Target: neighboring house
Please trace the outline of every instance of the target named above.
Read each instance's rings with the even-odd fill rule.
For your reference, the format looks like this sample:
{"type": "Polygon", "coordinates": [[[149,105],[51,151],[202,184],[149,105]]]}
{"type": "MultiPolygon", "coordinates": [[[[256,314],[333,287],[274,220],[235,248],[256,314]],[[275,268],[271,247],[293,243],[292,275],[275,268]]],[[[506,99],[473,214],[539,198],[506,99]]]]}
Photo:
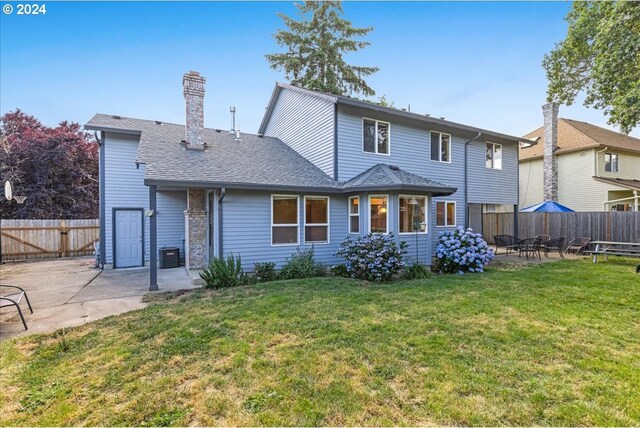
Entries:
{"type": "Polygon", "coordinates": [[[158,248],[172,245],[184,251],[186,268],[192,272],[204,267],[211,258],[232,254],[241,255],[245,270],[252,271],[255,262],[275,261],[280,267],[297,248],[314,248],[317,259],[329,265],[341,262],[335,255],[343,239],[372,232],[391,233],[410,244],[409,256],[414,256],[413,247],[418,241],[420,261],[430,264],[432,251],[440,231],[471,225],[481,230],[483,205],[517,207],[517,149],[520,138],[344,97],[328,95],[284,84],[277,84],[257,135],[204,128],[203,100],[205,79],[193,71],[183,76],[187,126],[98,114],[85,125],[85,129],[99,131],[100,153],[101,254],[105,263],[116,267],[139,266],[150,260],[152,289],[155,285],[158,248]]]}
{"type": "Polygon", "coordinates": [[[552,139],[545,139],[545,126],[539,128],[523,137],[527,142],[521,144],[520,153],[519,188],[521,208],[533,205],[548,199],[554,200],[576,211],[601,211],[616,210],[621,211],[638,210],[640,202],[640,139],[622,134],[590,124],[569,119],[557,118],[557,107],[548,109],[549,119],[544,119],[549,126],[548,134],[552,139]],[[550,183],[545,196],[545,143],[551,144],[555,137],[555,147],[548,147],[547,173],[550,183]]]}

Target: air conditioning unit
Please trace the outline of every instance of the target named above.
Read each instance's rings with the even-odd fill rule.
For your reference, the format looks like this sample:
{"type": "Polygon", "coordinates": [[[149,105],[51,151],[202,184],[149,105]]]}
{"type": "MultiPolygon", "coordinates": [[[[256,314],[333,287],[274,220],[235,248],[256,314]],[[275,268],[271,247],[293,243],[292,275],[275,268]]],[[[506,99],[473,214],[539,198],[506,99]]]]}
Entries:
{"type": "Polygon", "coordinates": [[[160,249],[160,268],[163,269],[179,267],[180,265],[180,252],[178,247],[166,247],[160,249]]]}

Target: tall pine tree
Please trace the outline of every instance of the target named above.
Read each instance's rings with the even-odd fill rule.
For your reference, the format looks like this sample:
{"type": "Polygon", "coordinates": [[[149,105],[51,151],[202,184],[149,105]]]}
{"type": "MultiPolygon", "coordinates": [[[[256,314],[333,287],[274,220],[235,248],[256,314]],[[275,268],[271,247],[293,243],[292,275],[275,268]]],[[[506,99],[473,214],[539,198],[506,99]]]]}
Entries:
{"type": "Polygon", "coordinates": [[[343,57],[347,53],[357,51],[371,44],[358,38],[367,35],[373,28],[354,28],[351,22],[342,18],[343,11],[341,1],[306,1],[302,4],[295,4],[301,16],[300,20],[295,20],[281,13],[279,14],[288,30],[278,30],[274,37],[279,45],[287,48],[287,52],[265,55],[272,69],[284,71],[287,79],[294,85],[337,95],[349,95],[360,93],[366,96],[371,96],[376,93],[363,78],[378,71],[378,67],[364,67],[347,64],[343,57]]]}

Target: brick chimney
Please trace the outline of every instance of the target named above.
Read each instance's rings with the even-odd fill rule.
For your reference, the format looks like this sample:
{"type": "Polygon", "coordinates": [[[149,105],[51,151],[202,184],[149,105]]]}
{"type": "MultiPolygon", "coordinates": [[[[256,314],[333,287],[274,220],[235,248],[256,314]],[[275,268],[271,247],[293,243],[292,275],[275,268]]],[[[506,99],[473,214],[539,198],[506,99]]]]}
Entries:
{"type": "Polygon", "coordinates": [[[186,120],[185,135],[186,147],[189,149],[204,150],[204,145],[203,137],[204,129],[204,103],[205,85],[206,79],[197,72],[190,71],[183,76],[183,91],[185,99],[186,109],[186,120]]]}
{"type": "Polygon", "coordinates": [[[558,201],[558,187],[557,160],[555,154],[557,147],[558,121],[558,114],[559,106],[555,103],[547,103],[542,106],[544,119],[544,136],[543,159],[543,195],[545,201],[558,201]]]}

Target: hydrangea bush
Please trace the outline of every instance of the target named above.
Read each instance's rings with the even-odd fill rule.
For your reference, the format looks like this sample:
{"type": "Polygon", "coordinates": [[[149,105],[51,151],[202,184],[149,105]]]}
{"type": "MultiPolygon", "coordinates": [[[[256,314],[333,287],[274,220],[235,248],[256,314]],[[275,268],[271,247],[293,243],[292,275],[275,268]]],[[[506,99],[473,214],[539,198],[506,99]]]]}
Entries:
{"type": "Polygon", "coordinates": [[[407,242],[396,243],[393,233],[385,235],[378,233],[373,233],[366,236],[359,237],[354,239],[350,238],[345,239],[336,255],[342,257],[346,260],[345,266],[349,277],[379,282],[388,280],[401,269],[405,266],[403,258],[406,253],[407,242]]]}
{"type": "Polygon", "coordinates": [[[436,249],[436,256],[434,262],[434,267],[438,272],[447,273],[483,272],[485,267],[490,261],[494,259],[494,251],[482,238],[481,234],[473,232],[471,228],[464,230],[461,226],[453,231],[441,232],[439,235],[439,243],[436,249]]]}

